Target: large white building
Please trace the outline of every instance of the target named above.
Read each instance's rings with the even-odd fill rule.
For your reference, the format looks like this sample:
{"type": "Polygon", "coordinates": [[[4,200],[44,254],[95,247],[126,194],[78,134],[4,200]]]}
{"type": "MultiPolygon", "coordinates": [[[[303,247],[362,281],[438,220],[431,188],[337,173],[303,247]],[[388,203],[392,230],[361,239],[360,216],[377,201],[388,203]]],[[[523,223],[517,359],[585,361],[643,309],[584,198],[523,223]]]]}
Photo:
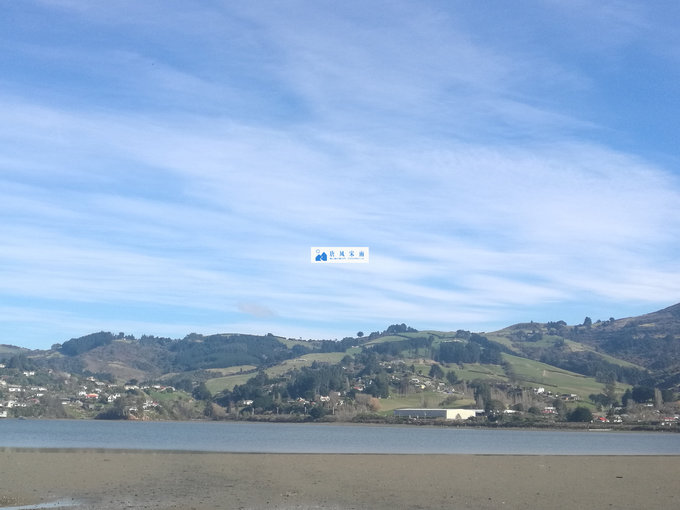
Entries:
{"type": "Polygon", "coordinates": [[[394,409],[394,416],[413,418],[441,418],[449,420],[465,420],[483,413],[483,410],[479,409],[450,409],[428,408],[408,408],[404,409],[394,409]]]}

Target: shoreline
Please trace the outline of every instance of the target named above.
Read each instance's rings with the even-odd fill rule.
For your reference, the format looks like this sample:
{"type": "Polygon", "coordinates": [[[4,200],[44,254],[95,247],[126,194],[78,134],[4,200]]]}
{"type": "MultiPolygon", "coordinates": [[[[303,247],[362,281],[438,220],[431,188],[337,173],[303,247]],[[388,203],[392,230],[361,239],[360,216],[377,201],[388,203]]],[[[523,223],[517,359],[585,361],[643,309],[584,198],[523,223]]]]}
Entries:
{"type": "Polygon", "coordinates": [[[233,453],[84,449],[0,449],[0,505],[16,506],[75,501],[82,510],[124,508],[187,509],[204,510],[217,508],[340,509],[456,508],[553,509],[574,507],[631,509],[678,506],[677,475],[680,470],[680,455],[633,456],[422,454],[343,454],[233,453]]]}
{"type": "Polygon", "coordinates": [[[74,422],[127,423],[235,423],[261,424],[322,425],[331,426],[335,425],[365,427],[385,427],[442,428],[494,430],[554,431],[593,432],[680,433],[680,426],[666,426],[646,424],[627,425],[615,424],[608,424],[604,426],[594,423],[564,423],[545,425],[536,424],[532,425],[498,424],[480,424],[439,421],[412,420],[399,422],[374,420],[370,421],[288,420],[264,420],[254,419],[232,420],[227,419],[221,420],[200,419],[182,420],[99,420],[92,418],[76,418],[13,417],[0,419],[0,423],[4,421],[45,421],[74,422]]]}
{"type": "MultiPolygon", "coordinates": [[[[676,453],[657,454],[633,454],[629,453],[621,454],[606,453],[588,454],[577,453],[573,454],[567,453],[546,454],[542,453],[418,453],[351,452],[271,452],[249,451],[219,451],[197,450],[153,449],[118,448],[92,447],[26,447],[0,446],[0,457],[5,453],[66,454],[135,454],[168,455],[174,454],[183,455],[222,455],[255,456],[259,455],[274,456],[332,456],[364,456],[369,457],[390,456],[413,457],[450,457],[454,456],[465,457],[539,457],[562,458],[579,458],[577,457],[618,459],[625,458],[680,458],[680,454],[676,453]]],[[[0,509],[4,508],[0,504],[0,509]]]]}

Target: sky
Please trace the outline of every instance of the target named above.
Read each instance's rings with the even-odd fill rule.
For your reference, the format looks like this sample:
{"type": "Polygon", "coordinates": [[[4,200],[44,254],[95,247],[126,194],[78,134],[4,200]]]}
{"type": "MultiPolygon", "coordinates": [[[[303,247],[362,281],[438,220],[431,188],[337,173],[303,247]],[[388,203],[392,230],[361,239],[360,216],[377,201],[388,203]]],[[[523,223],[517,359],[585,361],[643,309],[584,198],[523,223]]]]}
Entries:
{"type": "Polygon", "coordinates": [[[678,2],[592,1],[272,1],[251,2],[155,0],[144,1],[0,0],[0,343],[42,348],[99,330],[181,338],[190,333],[270,333],[294,338],[337,339],[403,322],[418,329],[493,331],[517,322],[622,318],[654,311],[680,302],[680,31],[678,2]],[[311,246],[369,246],[369,264],[310,264],[311,246]]]}

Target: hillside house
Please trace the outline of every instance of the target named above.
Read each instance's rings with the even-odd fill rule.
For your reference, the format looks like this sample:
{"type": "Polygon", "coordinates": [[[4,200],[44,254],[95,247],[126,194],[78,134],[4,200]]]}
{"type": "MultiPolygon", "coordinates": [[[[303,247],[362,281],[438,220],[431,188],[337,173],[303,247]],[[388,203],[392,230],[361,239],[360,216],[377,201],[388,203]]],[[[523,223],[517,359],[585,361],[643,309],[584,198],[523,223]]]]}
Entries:
{"type": "Polygon", "coordinates": [[[151,408],[155,408],[159,407],[159,404],[158,403],[151,400],[146,400],[143,405],[143,410],[147,410],[151,408]]]}
{"type": "Polygon", "coordinates": [[[579,401],[580,399],[580,397],[576,394],[570,393],[572,394],[564,394],[560,395],[560,398],[565,401],[579,401]]]}
{"type": "Polygon", "coordinates": [[[674,415],[676,416],[667,416],[662,418],[661,420],[661,424],[669,426],[669,425],[673,425],[677,424],[680,420],[678,415],[674,415]]]}

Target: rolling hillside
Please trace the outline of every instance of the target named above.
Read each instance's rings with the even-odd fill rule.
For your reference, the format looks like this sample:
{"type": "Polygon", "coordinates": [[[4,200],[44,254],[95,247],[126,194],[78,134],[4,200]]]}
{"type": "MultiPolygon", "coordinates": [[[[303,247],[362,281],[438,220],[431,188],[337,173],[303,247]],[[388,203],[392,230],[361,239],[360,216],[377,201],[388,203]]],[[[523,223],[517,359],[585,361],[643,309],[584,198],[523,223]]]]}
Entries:
{"type": "Polygon", "coordinates": [[[238,402],[253,402],[261,412],[303,412],[294,405],[295,400],[314,402],[315,397],[337,393],[349,397],[355,406],[371,407],[364,398],[381,398],[383,411],[415,403],[439,406],[481,406],[496,402],[503,408],[528,409],[551,402],[544,396],[563,396],[599,407],[631,398],[631,390],[640,390],[637,394],[660,401],[674,398],[680,378],[680,304],[639,317],[602,321],[585,320],[583,324],[570,326],[562,321],[517,324],[492,333],[419,331],[402,324],[390,325],[386,330],[339,341],[286,339],[269,334],[263,336],[238,334],[202,335],[193,333],[179,340],[145,335],[138,339],[129,335],[100,332],[69,340],[44,351],[29,351],[15,346],[0,345],[0,379],[18,380],[35,371],[66,373],[96,381],[106,381],[109,387],[145,382],[150,387],[176,387],[230,409],[238,402]]]}

